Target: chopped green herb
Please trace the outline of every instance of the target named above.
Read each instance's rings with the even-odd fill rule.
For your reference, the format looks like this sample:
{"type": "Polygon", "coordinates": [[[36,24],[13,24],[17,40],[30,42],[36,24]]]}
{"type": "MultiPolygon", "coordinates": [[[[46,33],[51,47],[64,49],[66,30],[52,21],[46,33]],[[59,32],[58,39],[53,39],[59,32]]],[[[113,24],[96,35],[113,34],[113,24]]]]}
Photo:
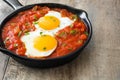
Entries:
{"type": "Polygon", "coordinates": [[[22,32],[21,30],[18,34],[18,37],[20,37],[22,33],[22,32]]]}
{"type": "Polygon", "coordinates": [[[66,46],[68,44],[64,43],[63,42],[62,46],[66,46]]]}
{"type": "Polygon", "coordinates": [[[34,15],[34,20],[37,20],[38,19],[36,15],[34,15]]]}
{"type": "Polygon", "coordinates": [[[33,22],[33,24],[38,24],[37,20],[36,22],[33,22]]]}
{"type": "Polygon", "coordinates": [[[5,38],[4,42],[5,44],[7,40],[8,42],[9,38],[10,37],[6,37],[6,40],[5,38]]]}
{"type": "Polygon", "coordinates": [[[78,32],[76,30],[72,30],[71,29],[70,34],[76,34],[78,32]]]}
{"type": "Polygon", "coordinates": [[[25,26],[29,26],[29,22],[27,22],[26,21],[25,26]]]}
{"type": "Polygon", "coordinates": [[[40,14],[42,15],[46,14],[44,12],[40,11],[40,14]]]}
{"type": "Polygon", "coordinates": [[[43,50],[46,50],[46,47],[44,47],[43,50]]]}
{"type": "Polygon", "coordinates": [[[77,15],[73,15],[72,18],[73,20],[77,20],[78,16],[77,18],[77,15]]]}
{"type": "Polygon", "coordinates": [[[87,35],[88,35],[88,32],[83,32],[87,35]]]}
{"type": "Polygon", "coordinates": [[[83,43],[83,40],[78,40],[78,43],[83,43]]]}
{"type": "Polygon", "coordinates": [[[60,25],[57,26],[60,27],[60,25]]]}
{"type": "Polygon", "coordinates": [[[15,47],[17,47],[19,45],[15,43],[14,46],[15,47]]]}
{"type": "Polygon", "coordinates": [[[71,23],[70,28],[73,28],[73,24],[72,25],[71,23]]]}
{"type": "Polygon", "coordinates": [[[72,50],[74,48],[68,48],[68,50],[72,50]]]}
{"type": "Polygon", "coordinates": [[[26,32],[23,34],[28,35],[29,35],[29,32],[26,32]]]}
{"type": "Polygon", "coordinates": [[[41,36],[43,32],[40,32],[40,34],[41,36]]]}
{"type": "Polygon", "coordinates": [[[62,37],[67,34],[65,32],[61,32],[59,35],[59,37],[62,37]]]}

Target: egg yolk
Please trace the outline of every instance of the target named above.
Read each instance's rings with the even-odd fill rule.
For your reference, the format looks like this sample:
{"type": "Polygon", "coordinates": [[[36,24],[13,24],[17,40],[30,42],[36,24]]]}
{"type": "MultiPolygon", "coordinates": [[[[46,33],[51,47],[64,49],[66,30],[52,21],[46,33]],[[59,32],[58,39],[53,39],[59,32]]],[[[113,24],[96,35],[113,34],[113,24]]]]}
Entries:
{"type": "Polygon", "coordinates": [[[43,36],[36,37],[34,40],[34,48],[35,48],[40,51],[47,51],[51,50],[57,46],[57,40],[53,37],[49,35],[41,35],[43,36]]]}
{"type": "Polygon", "coordinates": [[[59,19],[53,16],[45,16],[41,18],[40,17],[38,24],[40,27],[46,30],[51,30],[56,28],[59,27],[60,22],[59,19]]]}

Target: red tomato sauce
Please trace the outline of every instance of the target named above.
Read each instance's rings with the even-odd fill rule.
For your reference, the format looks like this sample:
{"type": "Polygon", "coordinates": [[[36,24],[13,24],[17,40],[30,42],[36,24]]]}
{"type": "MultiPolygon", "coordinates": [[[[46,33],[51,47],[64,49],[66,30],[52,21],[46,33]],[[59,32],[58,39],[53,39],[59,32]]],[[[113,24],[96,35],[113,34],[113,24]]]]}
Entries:
{"type": "Polygon", "coordinates": [[[71,52],[79,48],[84,44],[87,39],[88,36],[87,29],[84,23],[78,18],[77,17],[77,16],[72,13],[67,11],[66,9],[52,8],[53,9],[46,7],[35,6],[34,8],[33,6],[33,8],[19,13],[14,17],[7,22],[4,27],[2,33],[2,38],[4,42],[6,48],[17,54],[21,56],[25,56],[26,49],[24,43],[19,39],[23,36],[22,35],[28,34],[27,33],[35,30],[35,25],[34,27],[33,22],[37,21],[40,17],[42,17],[51,10],[57,11],[61,13],[63,17],[69,17],[71,19],[76,19],[76,20],[73,24],[73,25],[65,27],[63,30],[58,31],[56,35],[55,36],[56,40],[57,38],[58,44],[58,45],[56,49],[50,56],[46,57],[47,58],[51,58],[63,56],[70,53],[71,52]]]}

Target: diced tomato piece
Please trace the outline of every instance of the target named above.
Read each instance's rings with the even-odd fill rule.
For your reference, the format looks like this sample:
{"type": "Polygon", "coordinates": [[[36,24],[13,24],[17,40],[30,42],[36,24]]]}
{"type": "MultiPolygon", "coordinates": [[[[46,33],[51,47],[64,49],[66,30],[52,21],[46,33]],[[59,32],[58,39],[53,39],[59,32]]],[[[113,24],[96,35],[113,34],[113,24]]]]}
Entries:
{"type": "Polygon", "coordinates": [[[77,23],[74,25],[76,29],[77,28],[81,28],[82,27],[82,23],[80,22],[78,23],[77,23]]]}
{"type": "Polygon", "coordinates": [[[9,50],[13,50],[14,49],[14,45],[12,43],[8,48],[9,50]]]}
{"type": "Polygon", "coordinates": [[[87,35],[86,34],[82,34],[80,37],[80,39],[85,40],[87,39],[87,35]]]}
{"type": "Polygon", "coordinates": [[[41,15],[39,11],[37,11],[36,14],[37,18],[40,18],[41,16],[41,15]]]}
{"type": "Polygon", "coordinates": [[[23,56],[25,56],[25,51],[27,50],[23,47],[19,48],[16,50],[16,52],[17,54],[23,56]]]}
{"type": "Polygon", "coordinates": [[[20,32],[20,28],[18,26],[14,28],[14,35],[16,35],[20,32]]]}

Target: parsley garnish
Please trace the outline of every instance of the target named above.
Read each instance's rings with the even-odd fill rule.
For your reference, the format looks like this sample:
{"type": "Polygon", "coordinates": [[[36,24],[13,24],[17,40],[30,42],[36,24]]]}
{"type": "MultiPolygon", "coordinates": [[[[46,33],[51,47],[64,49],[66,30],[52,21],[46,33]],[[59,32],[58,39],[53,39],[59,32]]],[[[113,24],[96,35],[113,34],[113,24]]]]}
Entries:
{"type": "Polygon", "coordinates": [[[83,40],[78,40],[78,43],[83,43],[83,40]]]}
{"type": "Polygon", "coordinates": [[[22,32],[21,30],[18,34],[18,37],[20,37],[22,33],[22,32]]]}
{"type": "Polygon", "coordinates": [[[38,24],[37,20],[36,22],[33,22],[33,24],[38,24]]]}
{"type": "Polygon", "coordinates": [[[36,15],[34,15],[34,20],[37,20],[38,19],[36,15]]]}
{"type": "Polygon", "coordinates": [[[59,35],[59,37],[64,37],[62,36],[66,35],[66,32],[61,32],[59,35]]]}
{"type": "Polygon", "coordinates": [[[72,50],[74,48],[68,48],[68,50],[72,50]]]}
{"type": "Polygon", "coordinates": [[[72,25],[71,23],[70,28],[73,28],[73,24],[72,25]]]}
{"type": "Polygon", "coordinates": [[[40,32],[40,34],[41,36],[43,32],[40,32]]]}
{"type": "Polygon", "coordinates": [[[72,30],[71,29],[70,34],[76,34],[78,32],[76,30],[72,30]]]}
{"type": "Polygon", "coordinates": [[[84,34],[88,35],[88,32],[84,32],[84,34]]]}
{"type": "Polygon", "coordinates": [[[17,47],[19,45],[15,43],[14,46],[15,47],[17,47]]]}
{"type": "Polygon", "coordinates": [[[6,40],[5,38],[4,42],[5,44],[7,40],[8,42],[9,38],[10,37],[6,37],[6,40]]]}
{"type": "Polygon", "coordinates": [[[43,50],[46,50],[46,47],[44,47],[43,50]]]}
{"type": "Polygon", "coordinates": [[[68,44],[64,43],[63,42],[62,46],[66,46],[68,44]]]}
{"type": "Polygon", "coordinates": [[[23,34],[28,35],[29,35],[29,32],[26,32],[23,34]]]}
{"type": "Polygon", "coordinates": [[[26,21],[25,26],[28,26],[29,24],[29,22],[27,22],[26,21]]]}
{"type": "Polygon", "coordinates": [[[73,15],[72,18],[73,20],[77,20],[78,16],[77,18],[77,15],[73,15]]]}

